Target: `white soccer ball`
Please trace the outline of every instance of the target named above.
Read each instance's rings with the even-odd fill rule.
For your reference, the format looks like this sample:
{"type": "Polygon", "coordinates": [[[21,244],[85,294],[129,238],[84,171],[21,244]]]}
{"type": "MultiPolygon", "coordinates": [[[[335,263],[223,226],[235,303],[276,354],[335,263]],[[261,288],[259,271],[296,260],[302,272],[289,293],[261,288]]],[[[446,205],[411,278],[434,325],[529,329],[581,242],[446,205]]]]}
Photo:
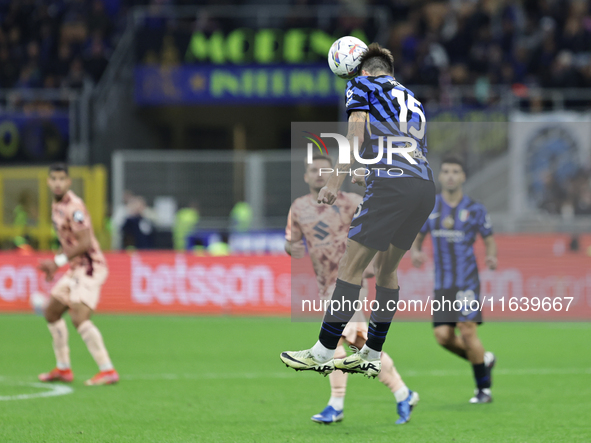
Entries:
{"type": "Polygon", "coordinates": [[[38,315],[43,315],[45,309],[49,302],[49,297],[43,293],[39,292],[33,292],[30,296],[29,301],[34,311],[38,315]]]}
{"type": "Polygon", "coordinates": [[[346,36],[335,41],[331,47],[328,54],[328,60],[329,66],[333,73],[341,78],[348,79],[352,78],[358,74],[360,57],[367,49],[367,45],[358,38],[350,36],[346,36]]]}

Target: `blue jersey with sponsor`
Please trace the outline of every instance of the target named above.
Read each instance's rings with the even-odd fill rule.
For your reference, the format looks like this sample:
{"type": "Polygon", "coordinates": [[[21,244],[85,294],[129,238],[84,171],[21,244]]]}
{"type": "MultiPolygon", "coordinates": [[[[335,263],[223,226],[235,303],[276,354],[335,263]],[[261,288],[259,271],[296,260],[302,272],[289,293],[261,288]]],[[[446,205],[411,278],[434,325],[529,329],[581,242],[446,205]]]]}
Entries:
{"type": "MultiPolygon", "coordinates": [[[[414,94],[389,75],[383,75],[375,77],[360,76],[348,81],[346,92],[346,109],[348,114],[354,111],[367,111],[370,119],[366,124],[364,140],[363,144],[360,148],[360,156],[365,159],[374,159],[378,157],[380,149],[383,154],[382,159],[375,164],[365,166],[373,170],[372,174],[381,177],[413,177],[433,181],[433,175],[426,159],[427,150],[426,135],[426,120],[423,106],[414,96],[414,94]],[[404,137],[410,137],[416,141],[416,155],[412,156],[417,164],[412,164],[407,158],[397,153],[392,155],[389,163],[387,152],[387,136],[404,137]],[[379,136],[383,136],[381,148],[379,142],[379,136]],[[390,174],[384,172],[393,169],[390,174]]],[[[394,142],[393,146],[404,146],[405,142],[394,142]]]]}
{"type": "Polygon", "coordinates": [[[430,233],[432,238],[435,267],[435,290],[457,288],[461,290],[477,290],[480,284],[476,259],[473,248],[478,232],[484,238],[493,234],[491,222],[483,205],[465,195],[456,207],[450,207],[439,193],[434,208],[428,219],[423,226],[420,232],[424,234],[430,233]]]}

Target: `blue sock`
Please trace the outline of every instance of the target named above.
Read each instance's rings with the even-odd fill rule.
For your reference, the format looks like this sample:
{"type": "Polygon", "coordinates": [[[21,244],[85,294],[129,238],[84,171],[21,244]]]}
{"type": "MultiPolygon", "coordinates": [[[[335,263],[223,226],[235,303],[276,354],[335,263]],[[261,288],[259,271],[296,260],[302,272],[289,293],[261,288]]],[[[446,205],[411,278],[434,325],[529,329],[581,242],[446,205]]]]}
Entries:
{"type": "Polygon", "coordinates": [[[473,368],[474,376],[476,383],[478,389],[491,388],[491,382],[490,375],[484,363],[480,364],[473,364],[473,368]]]}

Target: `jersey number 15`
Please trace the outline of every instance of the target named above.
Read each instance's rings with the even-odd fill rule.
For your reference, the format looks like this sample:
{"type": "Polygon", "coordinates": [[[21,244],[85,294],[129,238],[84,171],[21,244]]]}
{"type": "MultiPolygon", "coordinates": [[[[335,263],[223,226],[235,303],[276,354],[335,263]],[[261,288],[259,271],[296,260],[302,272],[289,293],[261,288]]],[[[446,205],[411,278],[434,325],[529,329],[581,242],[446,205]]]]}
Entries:
{"type": "Polygon", "coordinates": [[[400,131],[404,133],[409,133],[419,139],[424,138],[425,128],[425,124],[426,119],[424,114],[420,107],[421,103],[417,99],[401,90],[397,89],[392,89],[391,91],[393,96],[397,101],[400,107],[399,117],[400,125],[400,131]],[[418,130],[413,124],[409,131],[408,126],[408,110],[419,115],[419,121],[418,130]],[[406,95],[407,100],[404,99],[406,95]]]}

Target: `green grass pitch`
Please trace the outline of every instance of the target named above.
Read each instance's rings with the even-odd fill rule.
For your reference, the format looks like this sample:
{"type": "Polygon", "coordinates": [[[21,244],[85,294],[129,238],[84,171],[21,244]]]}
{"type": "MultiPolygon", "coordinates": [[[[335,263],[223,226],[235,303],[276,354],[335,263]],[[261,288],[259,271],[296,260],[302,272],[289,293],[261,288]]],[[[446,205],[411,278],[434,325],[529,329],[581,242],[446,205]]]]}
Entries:
{"type": "Polygon", "coordinates": [[[324,408],[329,396],[328,379],[314,373],[297,373],[281,364],[278,356],[281,350],[295,350],[311,346],[317,337],[318,323],[291,323],[289,319],[97,315],[94,320],[102,332],[122,381],[117,386],[85,387],[82,382],[97,370],[81,339],[70,324],[70,346],[75,379],[69,395],[14,399],[47,391],[34,385],[37,373],[54,367],[50,336],[42,318],[31,315],[1,315],[0,326],[0,442],[382,442],[476,442],[485,441],[524,442],[591,441],[591,323],[488,323],[479,330],[486,347],[497,354],[498,364],[494,374],[494,403],[486,405],[468,405],[473,387],[470,365],[437,347],[428,323],[394,323],[384,350],[391,354],[408,386],[422,396],[409,424],[396,427],[396,407],[392,394],[378,381],[350,375],[343,422],[328,426],[312,423],[309,417],[324,408]]]}

